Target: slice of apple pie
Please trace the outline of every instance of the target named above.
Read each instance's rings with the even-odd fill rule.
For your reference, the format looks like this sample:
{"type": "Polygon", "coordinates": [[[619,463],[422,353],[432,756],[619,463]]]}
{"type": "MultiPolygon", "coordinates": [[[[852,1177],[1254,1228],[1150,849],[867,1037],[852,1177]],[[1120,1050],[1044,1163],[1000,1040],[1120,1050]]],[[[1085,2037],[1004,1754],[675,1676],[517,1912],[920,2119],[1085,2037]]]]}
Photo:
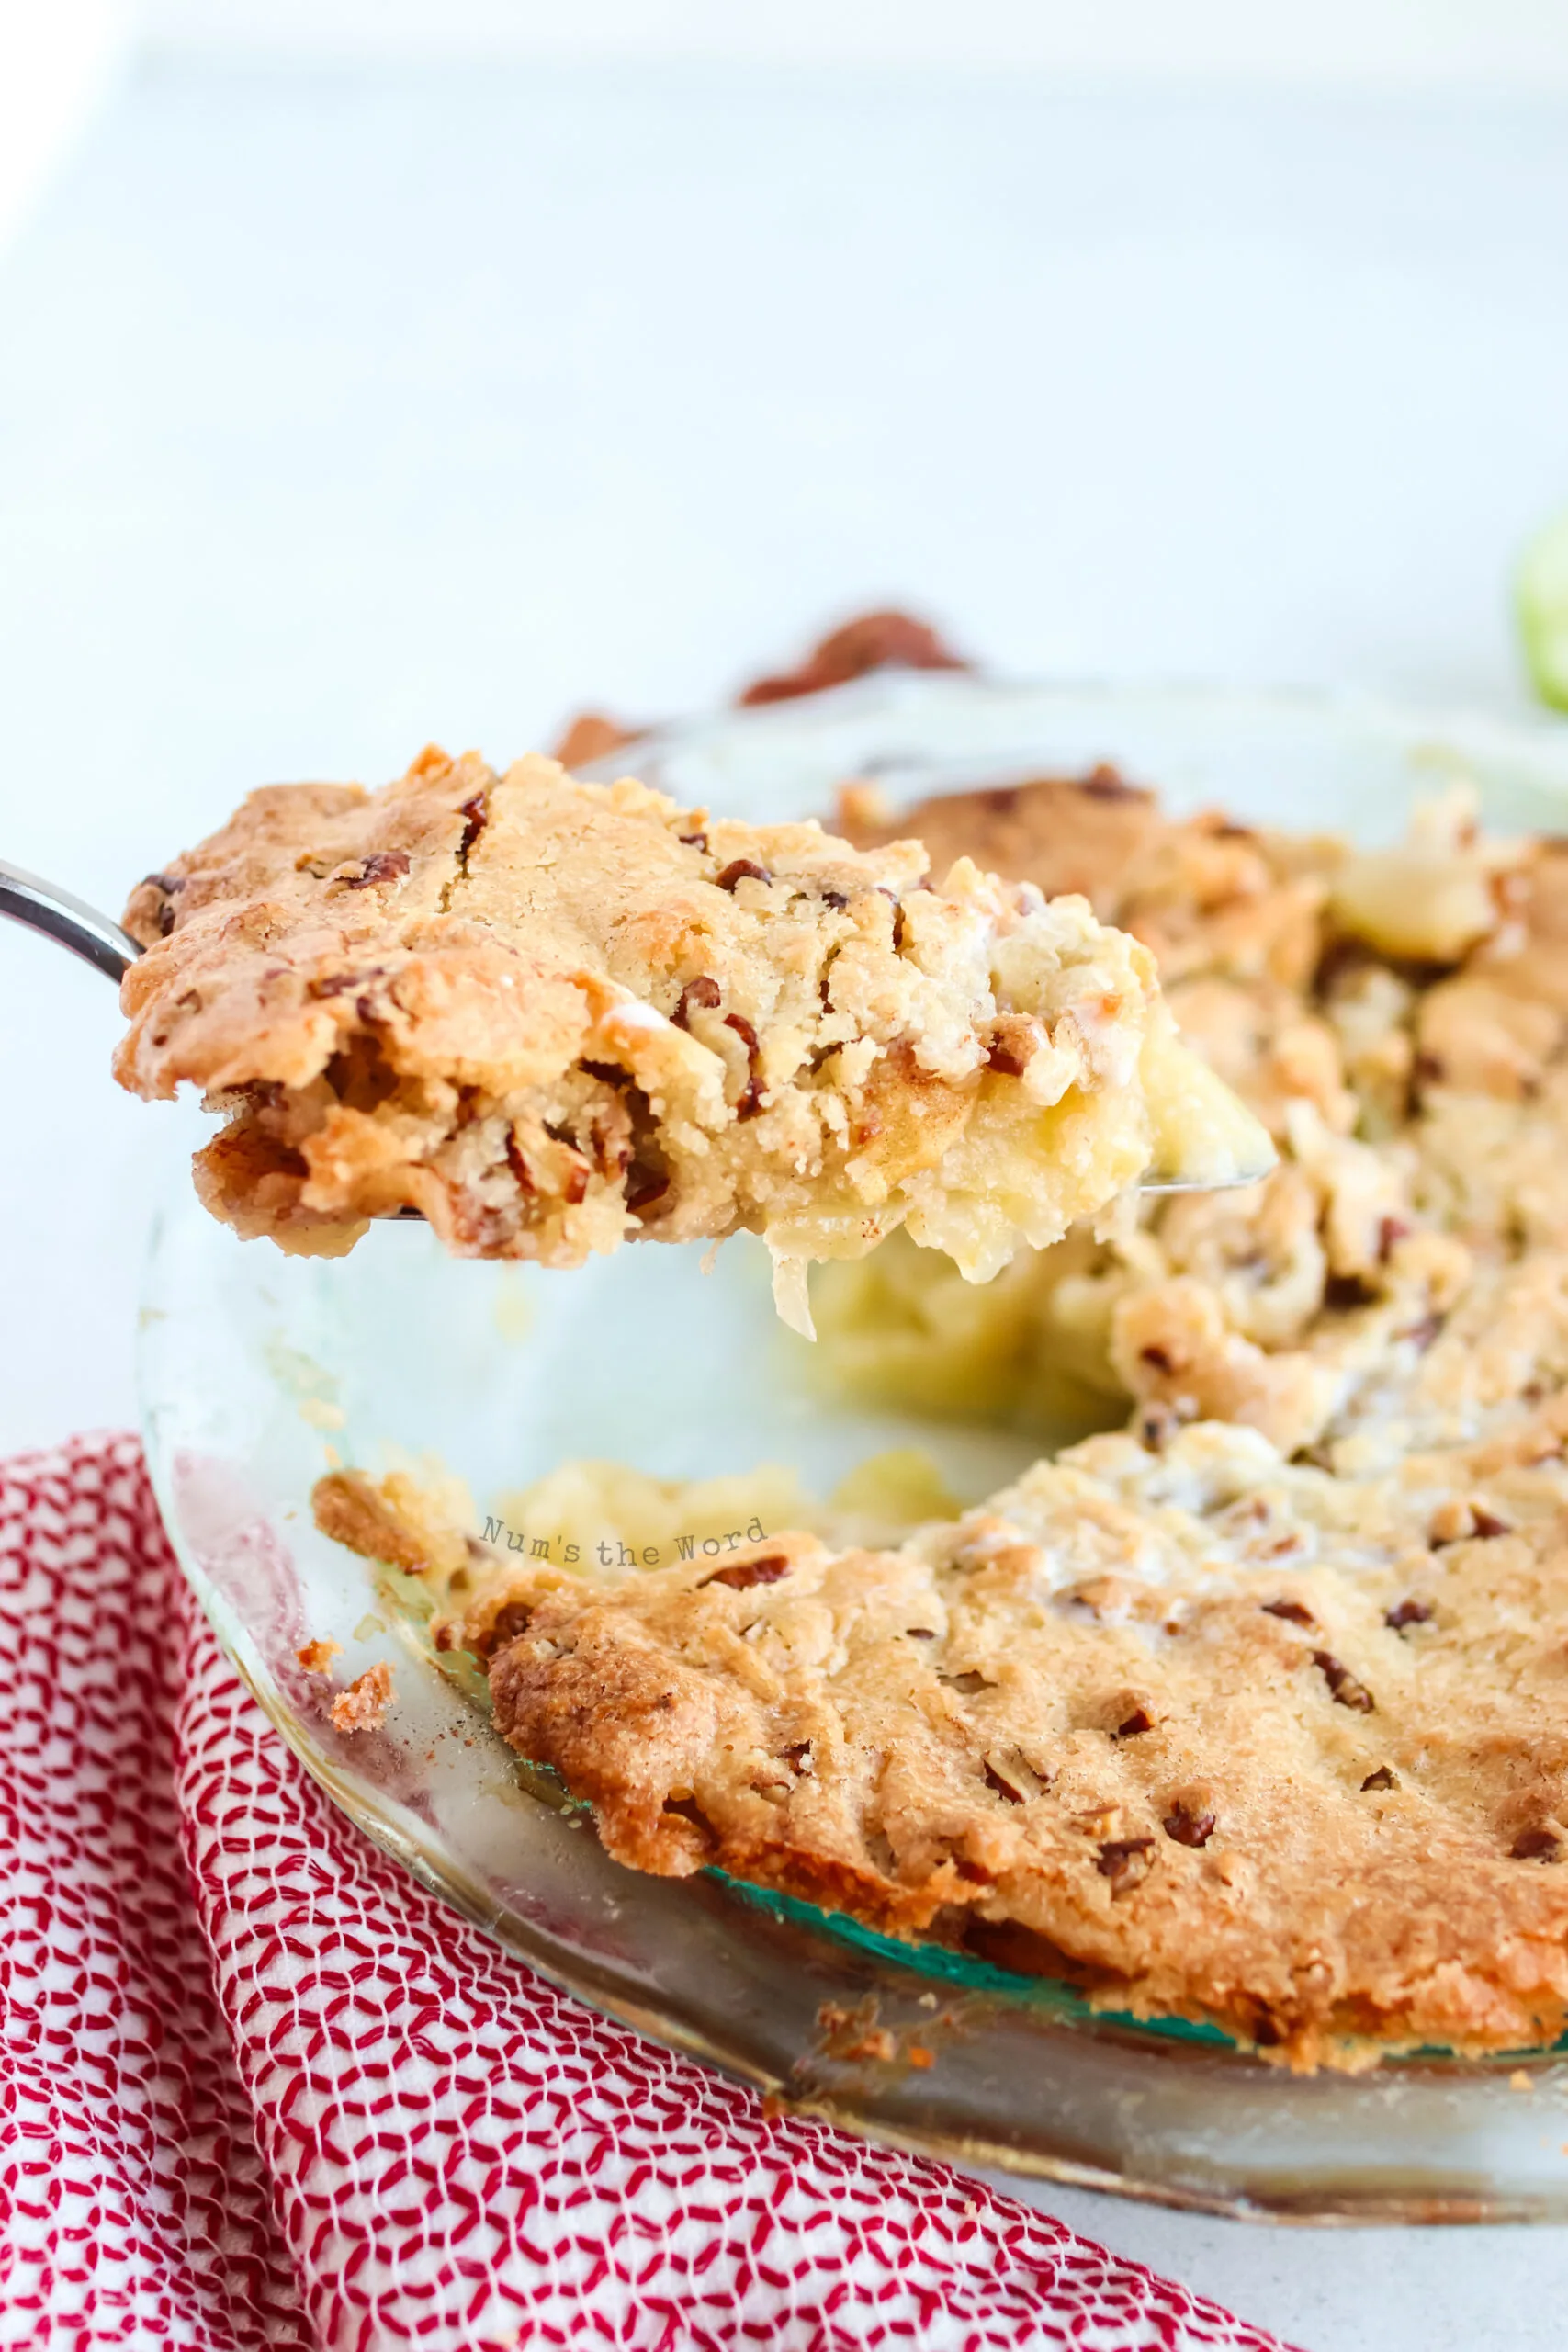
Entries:
{"type": "Polygon", "coordinates": [[[332,1474],[314,1488],[316,1524],[340,1543],[420,1579],[434,1606],[433,1641],[453,1664],[485,1668],[497,1730],[592,1808],[603,1843],[619,1861],[663,1876],[716,1867],[903,1936],[1078,1984],[1094,2001],[1138,2015],[1204,2018],[1292,2067],[1364,2067],[1393,2048],[1427,2041],[1482,2052],[1550,2041],[1568,2020],[1568,1788],[1562,1706],[1568,1397],[1559,1395],[1482,1442],[1417,1454],[1366,1480],[1286,1463],[1258,1430],[1212,1421],[1179,1429],[1156,1452],[1129,1433],[1090,1439],[952,1522],[932,1521],[888,1547],[752,1525],[631,1573],[494,1555],[405,1477],[332,1474]]]}
{"type": "Polygon", "coordinates": [[[1021,1244],[1046,1245],[1146,1175],[1222,1183],[1264,1170],[1273,1156],[1262,1128],[1179,1043],[1145,948],[1097,921],[1086,901],[998,880],[961,857],[938,888],[913,840],[859,852],[810,821],[759,828],[686,808],[634,781],[591,785],[535,756],[504,774],[431,750],[385,790],[308,784],[253,793],[226,828],[135,890],[126,924],[146,949],[123,987],[130,1027],[116,1060],[120,1082],[149,1098],[192,1081],[228,1122],[196,1163],[200,1197],[238,1231],[318,1254],[346,1250],[376,1216],[417,1210],[456,1253],[573,1265],[633,1236],[674,1240],[760,1231],[784,1273],[780,1303],[804,1319],[804,1261],[861,1254],[898,1226],[984,1280],[1021,1244]]]}

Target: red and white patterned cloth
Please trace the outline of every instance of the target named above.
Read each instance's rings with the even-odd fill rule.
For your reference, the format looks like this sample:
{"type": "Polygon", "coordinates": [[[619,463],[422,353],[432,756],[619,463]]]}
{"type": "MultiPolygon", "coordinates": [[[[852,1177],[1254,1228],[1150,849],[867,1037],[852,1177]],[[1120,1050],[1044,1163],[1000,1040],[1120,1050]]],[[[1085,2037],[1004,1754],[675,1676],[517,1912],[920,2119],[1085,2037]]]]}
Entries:
{"type": "Polygon", "coordinates": [[[269,1730],[191,1603],[170,1555],[134,1440],[85,1440],[0,1468],[0,1730],[4,1764],[4,2075],[0,2097],[0,2343],[62,2348],[426,2347],[431,2352],[589,2344],[655,2351],[863,2352],[864,2347],[1081,2346],[1084,2352],[1280,2352],[1274,2339],[943,2165],[870,2146],[810,2120],[766,2116],[758,2098],[600,2018],[511,1960],[374,1850],[333,1810],[269,1730]]]}

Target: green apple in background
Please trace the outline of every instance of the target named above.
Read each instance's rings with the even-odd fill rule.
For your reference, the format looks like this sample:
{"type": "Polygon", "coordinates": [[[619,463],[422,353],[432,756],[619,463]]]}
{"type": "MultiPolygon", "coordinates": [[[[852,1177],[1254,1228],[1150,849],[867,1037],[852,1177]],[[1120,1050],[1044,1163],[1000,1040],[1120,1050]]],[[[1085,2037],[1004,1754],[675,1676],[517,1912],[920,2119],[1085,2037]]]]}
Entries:
{"type": "Polygon", "coordinates": [[[1559,516],[1530,542],[1520,562],[1516,583],[1517,610],[1524,651],[1532,682],[1541,699],[1557,708],[1568,710],[1568,513],[1559,516]]]}

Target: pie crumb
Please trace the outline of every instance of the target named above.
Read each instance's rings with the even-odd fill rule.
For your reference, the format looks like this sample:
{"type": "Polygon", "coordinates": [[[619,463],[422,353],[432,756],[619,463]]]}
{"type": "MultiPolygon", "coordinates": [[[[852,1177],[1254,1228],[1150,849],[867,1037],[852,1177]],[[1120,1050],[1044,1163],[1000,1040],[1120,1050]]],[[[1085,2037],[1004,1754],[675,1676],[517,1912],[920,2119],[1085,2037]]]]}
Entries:
{"type": "Polygon", "coordinates": [[[342,1645],[331,1638],[318,1638],[307,1643],[296,1652],[297,1661],[306,1672],[316,1675],[327,1675],[330,1671],[333,1659],[342,1654],[342,1645]]]}
{"type": "Polygon", "coordinates": [[[381,1662],[366,1671],[334,1699],[330,1714],[335,1727],[345,1732],[380,1729],[394,1691],[390,1667],[381,1662]]]}

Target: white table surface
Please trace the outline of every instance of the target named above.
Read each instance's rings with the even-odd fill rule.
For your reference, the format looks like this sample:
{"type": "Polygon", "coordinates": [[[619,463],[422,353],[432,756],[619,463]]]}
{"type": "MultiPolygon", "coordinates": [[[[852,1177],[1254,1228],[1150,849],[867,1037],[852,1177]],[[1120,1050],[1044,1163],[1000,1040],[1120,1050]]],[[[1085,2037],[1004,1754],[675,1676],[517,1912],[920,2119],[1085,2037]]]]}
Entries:
{"type": "MultiPolygon", "coordinates": [[[[1568,107],[1556,103],[1066,92],[1010,81],[641,67],[231,72],[185,65],[138,76],[0,268],[0,847],[117,910],[129,882],[201,833],[253,782],[306,775],[386,777],[428,739],[512,756],[585,701],[637,715],[700,705],[834,616],[873,599],[910,599],[1008,666],[1089,674],[1356,683],[1439,704],[1521,706],[1506,596],[1514,549],[1568,494],[1568,107]]],[[[133,1418],[132,1329],[143,1232],[186,1125],[120,1097],[106,1075],[118,1015],[103,981],[1,926],[0,1449],[133,1418]]],[[[1037,2201],[1319,2352],[1531,2352],[1563,2341],[1568,2231],[1307,2233],[1239,2226],[1041,2189],[1037,2201]]]]}

